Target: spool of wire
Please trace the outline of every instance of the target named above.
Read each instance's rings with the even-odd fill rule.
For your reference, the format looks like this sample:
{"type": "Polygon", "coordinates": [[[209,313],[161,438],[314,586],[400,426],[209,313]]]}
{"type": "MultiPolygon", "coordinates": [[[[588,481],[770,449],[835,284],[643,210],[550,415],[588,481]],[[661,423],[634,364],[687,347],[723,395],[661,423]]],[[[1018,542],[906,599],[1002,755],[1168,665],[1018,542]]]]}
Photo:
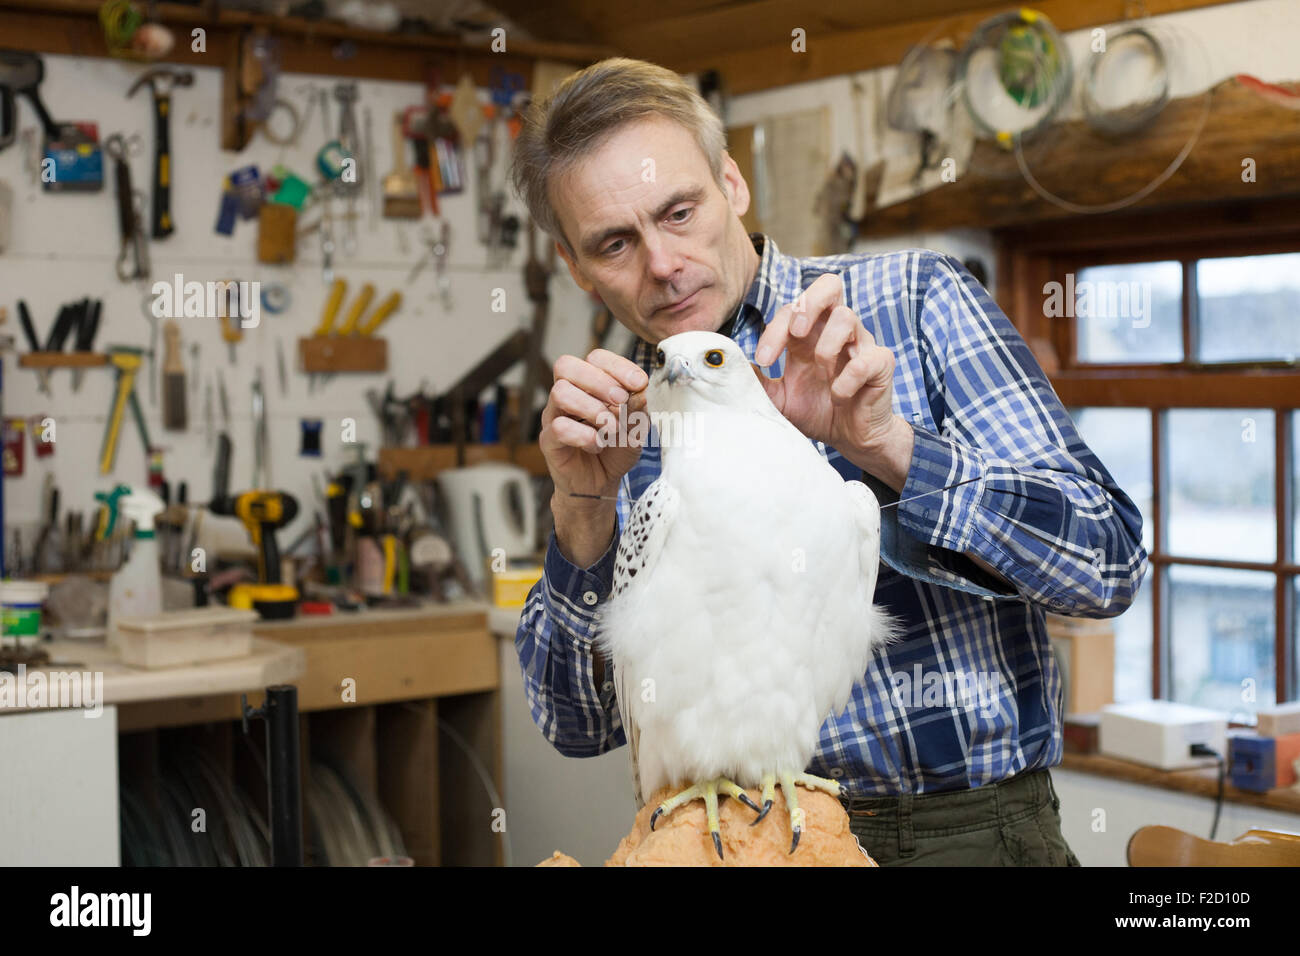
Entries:
{"type": "Polygon", "coordinates": [[[1073,65],[1063,37],[1046,16],[1027,7],[999,14],[983,22],[971,36],[958,58],[956,74],[964,105],[978,130],[1008,150],[1015,140],[1031,138],[1049,126],[1069,96],[1073,81],[1073,65]],[[996,82],[987,81],[990,71],[996,74],[996,82]]]}
{"type": "Polygon", "coordinates": [[[1090,127],[1105,136],[1120,136],[1145,128],[1164,109],[1170,98],[1170,72],[1164,46],[1150,30],[1141,26],[1130,26],[1107,38],[1104,49],[1093,53],[1089,62],[1081,96],[1083,112],[1090,127]],[[1103,106],[1097,90],[1106,86],[1107,63],[1112,65],[1136,53],[1148,57],[1152,70],[1151,79],[1143,96],[1126,105],[1116,108],[1103,106]]]}

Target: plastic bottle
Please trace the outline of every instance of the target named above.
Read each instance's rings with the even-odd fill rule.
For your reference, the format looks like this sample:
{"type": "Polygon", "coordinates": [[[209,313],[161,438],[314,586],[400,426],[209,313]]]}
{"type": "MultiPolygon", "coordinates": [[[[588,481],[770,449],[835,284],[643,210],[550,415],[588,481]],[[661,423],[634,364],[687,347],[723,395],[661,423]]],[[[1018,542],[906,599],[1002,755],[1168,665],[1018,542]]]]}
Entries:
{"type": "Polygon", "coordinates": [[[116,622],[121,619],[159,614],[162,608],[159,556],[154,530],[155,517],[164,510],[164,504],[158,496],[145,489],[133,489],[116,500],[120,519],[134,521],[134,538],[129,559],[111,579],[106,633],[108,646],[115,648],[117,644],[116,622]]]}

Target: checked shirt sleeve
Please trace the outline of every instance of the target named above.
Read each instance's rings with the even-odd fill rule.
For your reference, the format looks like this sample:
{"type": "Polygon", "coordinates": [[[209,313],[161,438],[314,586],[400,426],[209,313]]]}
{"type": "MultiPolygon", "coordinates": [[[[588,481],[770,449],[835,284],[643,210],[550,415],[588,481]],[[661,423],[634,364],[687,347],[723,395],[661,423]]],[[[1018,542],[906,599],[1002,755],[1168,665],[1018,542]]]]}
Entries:
{"type": "Polygon", "coordinates": [[[918,274],[916,319],[927,390],[940,430],[937,434],[914,423],[914,455],[901,500],[974,477],[979,480],[899,505],[898,523],[906,533],[939,548],[978,556],[998,570],[1024,598],[1059,613],[1093,617],[1114,617],[1130,606],[1145,572],[1147,556],[1141,544],[1141,513],[1082,439],[1022,337],[975,278],[954,258],[931,253],[918,274]]]}
{"type": "Polygon", "coordinates": [[[596,613],[612,591],[613,571],[626,505],[620,490],[618,525],[610,546],[594,565],[585,569],[577,567],[562,554],[553,531],[548,542],[543,576],[530,592],[517,629],[515,643],[522,670],[524,689],[534,722],[559,753],[575,757],[596,756],[626,743],[607,666],[604,685],[596,687],[592,644],[596,633],[596,613]]]}

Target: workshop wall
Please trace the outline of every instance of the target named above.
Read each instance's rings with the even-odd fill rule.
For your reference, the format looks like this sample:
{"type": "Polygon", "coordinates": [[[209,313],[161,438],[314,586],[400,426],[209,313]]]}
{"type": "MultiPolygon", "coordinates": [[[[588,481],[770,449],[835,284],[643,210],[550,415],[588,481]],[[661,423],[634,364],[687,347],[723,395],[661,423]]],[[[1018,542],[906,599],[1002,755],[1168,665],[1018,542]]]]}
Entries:
{"type": "MultiPolygon", "coordinates": [[[[391,118],[394,111],[423,101],[423,85],[359,80],[358,122],[370,111],[375,172],[357,205],[356,255],[343,254],[346,205],[334,199],[335,273],[348,281],[348,303],[367,280],[377,287],[372,307],[395,288],[403,292],[404,304],[377,334],[389,339],[388,375],[342,374],[310,394],[306,375],[297,371],[297,340],[317,327],[328,288],[323,278],[318,235],[299,235],[296,264],[283,267],[256,262],[257,220],[239,221],[231,238],[215,233],[223,177],[241,166],[283,164],[310,181],[316,180],[313,157],[326,135],[319,106],[313,108],[296,148],[276,147],[258,134],[241,154],[219,150],[220,71],[215,67],[196,69],[194,86],[175,90],[172,103],[174,235],[149,245],[154,280],[217,280],[233,278],[282,283],[292,295],[291,308],[276,316],[263,311],[260,327],[247,329],[232,364],[217,319],[179,319],[187,376],[195,376],[188,346],[199,343],[198,388],[188,393],[189,430],[163,432],[160,411],[143,379],[137,388],[154,444],[166,447],[165,474],[170,482],[188,481],[191,500],[206,501],[211,489],[213,450],[204,418],[205,391],[212,385],[216,429],[223,427],[215,383],[219,368],[230,398],[231,492],[251,488],[254,467],[250,388],[256,370],[261,369],[268,411],[271,484],[298,497],[305,513],[278,535],[285,546],[310,522],[314,500],[310,479],[353,459],[341,440],[343,418],[356,419],[356,437],[373,461],[381,433],[363,394],[393,378],[398,394],[409,394],[423,383],[430,392],[445,388],[507,335],[531,321],[532,308],[521,283],[527,232],[503,268],[487,269],[487,250],[478,242],[472,154],[466,156],[468,183],[461,194],[440,199],[452,232],[449,266],[455,306],[443,308],[431,263],[409,284],[410,270],[427,251],[421,235],[434,233],[435,220],[383,220],[377,181],[392,169],[391,118]],[[299,419],[323,419],[322,458],[299,458],[299,419]],[[287,390],[280,390],[275,342],[282,343],[288,369],[287,390]],[[492,312],[491,299],[495,288],[505,289],[506,312],[492,312]]],[[[11,246],[0,258],[0,303],[9,309],[8,333],[20,353],[28,350],[17,321],[15,301],[25,299],[42,341],[61,304],[88,296],[105,302],[96,350],[115,344],[148,347],[150,332],[145,310],[151,287],[117,280],[115,265],[120,245],[109,162],[102,193],[45,194],[25,168],[20,144],[0,152],[0,178],[14,190],[11,246]]],[[[57,435],[53,457],[35,460],[28,435],[24,476],[5,481],[5,521],[7,528],[36,528],[43,476],[54,474],[65,509],[91,509],[93,492],[120,482],[145,484],[148,465],[133,422],[125,420],[115,473],[101,477],[96,463],[115,388],[110,369],[90,369],[74,395],[69,370],[54,371],[50,399],[38,392],[36,372],[18,368],[12,351],[4,358],[4,416],[53,416],[57,435]]],[[[128,99],[125,93],[143,68],[114,60],[46,55],[41,96],[56,121],[95,121],[102,142],[110,133],[140,134],[141,148],[130,164],[135,189],[150,194],[153,113],[147,88],[128,99]]],[[[585,349],[592,309],[560,261],[553,285],[547,356],[585,349]]],[[[333,78],[284,74],[279,93],[305,115],[309,89],[331,89],[329,128],[337,136],[340,116],[332,94],[333,78]]],[[[231,547],[247,546],[247,535],[234,519],[213,519],[226,524],[231,547]]],[[[20,129],[37,125],[31,106],[20,100],[20,129]]],[[[315,212],[303,211],[298,228],[315,222],[315,212]]],[[[526,218],[512,197],[507,208],[526,218]]],[[[500,156],[493,175],[506,175],[500,156]]],[[[271,119],[282,130],[284,115],[271,119]]],[[[521,380],[518,368],[506,380],[521,380]]]]}

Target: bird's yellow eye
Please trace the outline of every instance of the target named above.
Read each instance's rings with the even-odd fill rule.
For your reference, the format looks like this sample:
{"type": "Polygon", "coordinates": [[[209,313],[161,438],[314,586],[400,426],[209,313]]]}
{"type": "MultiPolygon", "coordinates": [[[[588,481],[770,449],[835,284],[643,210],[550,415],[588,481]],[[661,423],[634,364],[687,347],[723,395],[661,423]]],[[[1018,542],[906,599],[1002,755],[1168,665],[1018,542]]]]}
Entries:
{"type": "Polygon", "coordinates": [[[723,366],[724,362],[724,353],[720,350],[709,350],[705,355],[705,363],[711,367],[717,368],[723,366]]]}
{"type": "Polygon", "coordinates": [[[665,362],[665,355],[662,349],[657,349],[655,356],[655,361],[654,363],[656,368],[660,368],[664,366],[665,362]]]}

